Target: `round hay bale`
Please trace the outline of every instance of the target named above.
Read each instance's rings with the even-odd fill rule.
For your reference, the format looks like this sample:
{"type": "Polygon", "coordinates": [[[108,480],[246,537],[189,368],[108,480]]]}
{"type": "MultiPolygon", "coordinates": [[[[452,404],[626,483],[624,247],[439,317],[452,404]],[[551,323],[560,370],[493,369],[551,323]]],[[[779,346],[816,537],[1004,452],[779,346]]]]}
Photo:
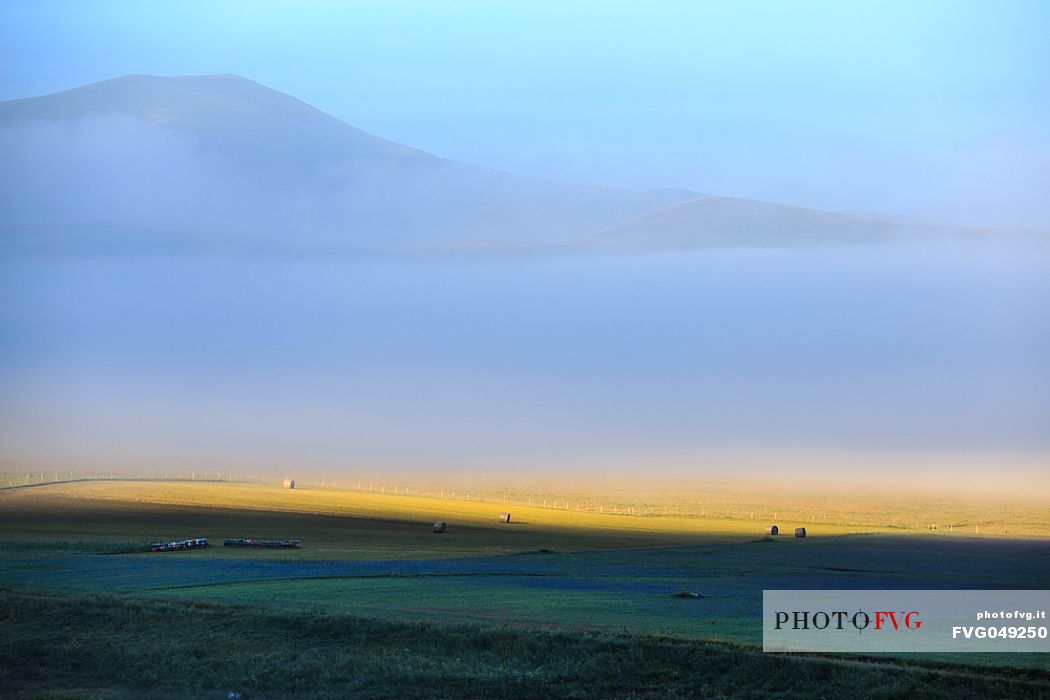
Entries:
{"type": "Polygon", "coordinates": [[[446,523],[443,521],[438,521],[433,523],[433,533],[444,533],[446,529],[446,523]]]}
{"type": "Polygon", "coordinates": [[[795,528],[794,535],[797,538],[802,538],[806,537],[806,528],[803,527],[795,528]]]}
{"type": "Polygon", "coordinates": [[[295,489],[295,479],[285,479],[283,482],[283,488],[290,489],[295,489]]]}
{"type": "Polygon", "coordinates": [[[511,516],[509,512],[501,512],[498,520],[502,523],[511,523],[511,516]]]}
{"type": "Polygon", "coordinates": [[[777,536],[779,533],[779,527],[774,524],[766,527],[766,534],[772,536],[777,536]]]}

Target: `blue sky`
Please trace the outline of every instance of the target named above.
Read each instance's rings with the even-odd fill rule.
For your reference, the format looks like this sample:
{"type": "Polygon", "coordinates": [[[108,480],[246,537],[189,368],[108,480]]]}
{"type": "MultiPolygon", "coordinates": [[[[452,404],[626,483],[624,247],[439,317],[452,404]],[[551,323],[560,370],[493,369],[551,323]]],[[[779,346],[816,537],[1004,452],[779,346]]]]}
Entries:
{"type": "Polygon", "coordinates": [[[263,3],[7,2],[0,6],[0,100],[40,94],[129,73],[174,74],[234,72],[286,91],[365,130],[442,155],[532,176],[637,189],[671,186],[831,209],[872,210],[962,224],[1050,228],[1050,41],[1050,4],[1041,2],[648,2],[263,3]]]}

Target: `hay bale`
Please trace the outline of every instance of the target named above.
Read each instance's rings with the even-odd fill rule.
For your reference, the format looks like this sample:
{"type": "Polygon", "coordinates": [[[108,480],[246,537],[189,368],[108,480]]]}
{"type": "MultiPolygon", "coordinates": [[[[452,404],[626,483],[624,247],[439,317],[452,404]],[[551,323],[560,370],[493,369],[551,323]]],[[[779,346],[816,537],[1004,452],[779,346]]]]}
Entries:
{"type": "Polygon", "coordinates": [[[444,533],[446,529],[446,523],[443,521],[436,521],[433,525],[433,533],[444,533]]]}
{"type": "Polygon", "coordinates": [[[779,533],[779,527],[774,524],[766,527],[766,534],[770,536],[777,536],[779,533]]]}
{"type": "Polygon", "coordinates": [[[502,512],[499,517],[500,523],[510,523],[511,519],[511,516],[509,512],[502,512]]]}
{"type": "Polygon", "coordinates": [[[285,479],[283,483],[283,488],[290,489],[295,489],[295,479],[285,479]]]}
{"type": "Polygon", "coordinates": [[[794,536],[797,538],[802,538],[806,537],[806,529],[803,527],[799,527],[794,530],[794,536]]]}

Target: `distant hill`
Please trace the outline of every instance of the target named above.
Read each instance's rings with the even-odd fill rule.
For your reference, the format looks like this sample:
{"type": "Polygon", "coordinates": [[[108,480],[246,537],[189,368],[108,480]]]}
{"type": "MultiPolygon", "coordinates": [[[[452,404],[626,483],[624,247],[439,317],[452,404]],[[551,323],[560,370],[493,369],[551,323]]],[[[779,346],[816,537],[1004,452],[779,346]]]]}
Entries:
{"type": "Polygon", "coordinates": [[[793,247],[849,243],[899,241],[958,235],[994,235],[996,231],[946,227],[875,215],[825,211],[747,199],[704,195],[608,228],[590,237],[590,244],[597,247],[627,250],[666,250],[734,246],[763,247],[793,247]]]}
{"type": "Polygon", "coordinates": [[[235,75],[164,77],[137,75],[108,80],[49,95],[0,103],[0,253],[200,254],[319,255],[374,251],[430,253],[574,250],[655,250],[720,246],[793,246],[942,234],[953,231],[887,217],[827,212],[669,188],[644,192],[540,181],[449,160],[366,133],[293,97],[235,75]]]}

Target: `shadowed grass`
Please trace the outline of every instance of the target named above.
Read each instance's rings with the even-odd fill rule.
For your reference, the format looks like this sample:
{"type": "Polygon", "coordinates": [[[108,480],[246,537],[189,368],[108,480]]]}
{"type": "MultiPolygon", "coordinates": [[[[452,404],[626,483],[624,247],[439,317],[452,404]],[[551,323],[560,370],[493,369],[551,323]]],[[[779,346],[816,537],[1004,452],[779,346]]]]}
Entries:
{"type": "Polygon", "coordinates": [[[231,691],[243,693],[245,698],[420,698],[443,697],[518,698],[638,698],[701,697],[807,698],[811,697],[924,698],[1050,697],[1050,675],[1036,671],[971,669],[772,655],[726,645],[630,635],[572,634],[452,625],[405,624],[326,614],[292,614],[241,607],[154,601],[127,601],[107,596],[66,596],[5,591],[0,623],[7,632],[0,641],[0,685],[20,697],[221,698],[231,691]]]}

